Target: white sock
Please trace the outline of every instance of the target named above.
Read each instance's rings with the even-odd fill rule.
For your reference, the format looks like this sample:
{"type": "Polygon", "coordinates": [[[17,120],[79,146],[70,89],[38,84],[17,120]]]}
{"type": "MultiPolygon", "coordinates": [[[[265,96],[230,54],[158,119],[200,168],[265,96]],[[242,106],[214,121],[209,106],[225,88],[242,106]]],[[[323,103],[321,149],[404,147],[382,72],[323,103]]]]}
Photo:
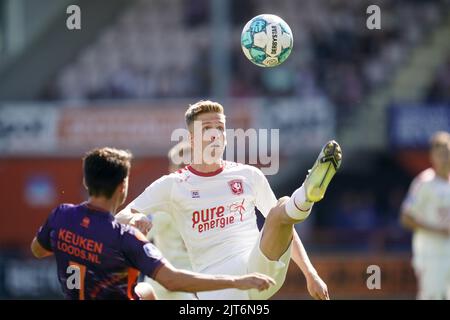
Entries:
{"type": "Polygon", "coordinates": [[[288,216],[296,220],[302,220],[306,219],[309,215],[311,211],[312,207],[314,203],[306,200],[305,191],[303,185],[294,192],[285,206],[285,210],[288,216]]]}

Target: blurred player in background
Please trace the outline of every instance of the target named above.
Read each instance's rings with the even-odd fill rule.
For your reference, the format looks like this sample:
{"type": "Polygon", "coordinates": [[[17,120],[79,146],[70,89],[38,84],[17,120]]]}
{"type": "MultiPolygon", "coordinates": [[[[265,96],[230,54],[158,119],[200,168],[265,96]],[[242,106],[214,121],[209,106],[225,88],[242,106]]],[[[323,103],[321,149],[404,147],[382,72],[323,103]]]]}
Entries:
{"type": "Polygon", "coordinates": [[[42,258],[54,254],[57,262],[58,277],[63,293],[67,299],[155,299],[154,292],[149,284],[143,283],[137,284],[139,271],[160,283],[169,290],[194,292],[227,288],[249,289],[254,288],[260,290],[267,289],[273,281],[264,275],[255,275],[239,277],[203,275],[177,269],[170,264],[153,244],[149,243],[142,233],[133,227],[122,225],[115,221],[113,215],[126,199],[128,188],[128,177],[131,164],[131,154],[126,151],[108,148],[94,149],[86,155],[83,161],[84,175],[84,182],[89,194],[89,200],[78,205],[64,204],[57,207],[50,215],[45,223],[39,230],[31,245],[31,250],[35,257],[42,258]],[[71,280],[74,273],[78,279],[71,280]],[[74,270],[78,270],[78,275],[74,270]]]}
{"type": "Polygon", "coordinates": [[[331,141],[324,146],[318,158],[301,187],[294,192],[291,198],[287,197],[277,200],[264,174],[256,167],[222,160],[226,143],[224,110],[220,104],[212,101],[201,101],[189,107],[185,114],[186,123],[191,136],[192,164],[182,170],[162,177],[153,183],[139,196],[115,217],[125,223],[132,223],[145,230],[145,225],[148,221],[147,215],[162,211],[171,213],[186,244],[194,270],[210,274],[225,271],[238,275],[254,270],[273,277],[278,284],[262,294],[253,290],[240,292],[236,290],[223,290],[196,294],[201,299],[268,299],[278,291],[284,282],[291,257],[306,276],[309,293],[316,299],[329,299],[327,286],[318,275],[310,261],[299,237],[294,229],[294,225],[306,219],[310,213],[313,203],[322,199],[329,184],[341,162],[341,151],[337,142],[331,141]],[[259,232],[256,221],[255,206],[266,218],[263,229],[259,232]]]}
{"type": "Polygon", "coordinates": [[[412,246],[413,256],[413,265],[418,281],[418,299],[450,299],[450,135],[446,132],[438,132],[431,138],[430,158],[432,167],[419,174],[412,182],[406,198],[402,206],[401,220],[403,225],[414,233],[412,246]]]}
{"type": "MultiPolygon", "coordinates": [[[[163,212],[159,212],[152,216],[152,228],[147,236],[155,245],[172,265],[177,268],[187,270],[192,270],[192,268],[185,244],[170,214],[163,212]]],[[[169,173],[174,172],[188,165],[191,161],[177,163],[176,159],[190,158],[190,144],[187,142],[180,142],[170,149],[168,154],[169,166],[169,173]]],[[[197,299],[194,295],[189,293],[168,291],[158,283],[147,276],[145,281],[150,283],[154,289],[158,299],[167,300],[188,300],[197,299]]]]}

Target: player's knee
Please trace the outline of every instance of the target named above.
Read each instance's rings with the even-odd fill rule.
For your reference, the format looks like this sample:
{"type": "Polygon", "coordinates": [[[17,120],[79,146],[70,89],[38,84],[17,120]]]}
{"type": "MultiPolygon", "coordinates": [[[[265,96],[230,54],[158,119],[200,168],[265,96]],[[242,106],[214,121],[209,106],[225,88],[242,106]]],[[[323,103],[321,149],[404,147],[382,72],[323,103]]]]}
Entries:
{"type": "Polygon", "coordinates": [[[152,286],[148,283],[144,282],[141,282],[137,284],[134,290],[136,294],[139,298],[141,300],[157,300],[157,297],[155,292],[152,286]]]}
{"type": "Polygon", "coordinates": [[[293,223],[290,220],[289,216],[285,213],[285,205],[290,198],[286,196],[279,199],[278,198],[277,204],[270,210],[266,220],[271,221],[274,223],[283,224],[289,224],[293,223]]]}

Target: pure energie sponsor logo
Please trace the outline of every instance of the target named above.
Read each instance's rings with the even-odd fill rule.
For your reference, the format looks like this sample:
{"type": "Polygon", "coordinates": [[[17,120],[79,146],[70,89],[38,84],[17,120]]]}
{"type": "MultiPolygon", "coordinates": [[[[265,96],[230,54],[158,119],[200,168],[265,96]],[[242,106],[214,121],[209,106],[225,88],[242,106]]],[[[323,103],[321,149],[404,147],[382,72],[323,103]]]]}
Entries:
{"type": "Polygon", "coordinates": [[[197,230],[200,233],[213,229],[218,228],[224,228],[229,225],[234,223],[235,219],[234,215],[225,215],[225,207],[221,205],[220,206],[194,211],[192,215],[192,228],[197,230]]]}

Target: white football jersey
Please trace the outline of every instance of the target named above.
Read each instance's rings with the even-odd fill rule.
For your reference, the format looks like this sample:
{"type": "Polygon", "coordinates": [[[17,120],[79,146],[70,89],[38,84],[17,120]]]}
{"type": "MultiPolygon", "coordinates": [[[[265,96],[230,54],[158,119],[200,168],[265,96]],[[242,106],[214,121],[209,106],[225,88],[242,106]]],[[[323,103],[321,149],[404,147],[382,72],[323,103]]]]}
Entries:
{"type": "Polygon", "coordinates": [[[152,227],[147,236],[149,240],[152,240],[167,260],[173,265],[178,268],[188,270],[192,270],[191,264],[184,241],[181,236],[173,219],[168,213],[163,212],[159,212],[152,216],[152,227]]]}
{"type": "MultiPolygon", "coordinates": [[[[443,179],[435,174],[434,169],[427,169],[417,176],[413,181],[407,196],[403,204],[403,210],[407,211],[417,220],[431,225],[438,226],[450,225],[450,181],[443,179]]],[[[446,237],[438,235],[419,229],[413,234],[413,251],[415,255],[419,255],[423,257],[450,256],[450,237],[446,237]]]]}
{"type": "Polygon", "coordinates": [[[185,242],[194,271],[201,271],[207,267],[219,263],[237,255],[245,255],[250,253],[258,238],[259,232],[256,221],[255,206],[266,217],[270,210],[278,202],[264,174],[257,167],[224,161],[222,167],[215,172],[206,174],[198,172],[190,166],[160,178],[147,187],[144,192],[127,206],[145,214],[156,214],[161,211],[170,213],[185,242]]]}

